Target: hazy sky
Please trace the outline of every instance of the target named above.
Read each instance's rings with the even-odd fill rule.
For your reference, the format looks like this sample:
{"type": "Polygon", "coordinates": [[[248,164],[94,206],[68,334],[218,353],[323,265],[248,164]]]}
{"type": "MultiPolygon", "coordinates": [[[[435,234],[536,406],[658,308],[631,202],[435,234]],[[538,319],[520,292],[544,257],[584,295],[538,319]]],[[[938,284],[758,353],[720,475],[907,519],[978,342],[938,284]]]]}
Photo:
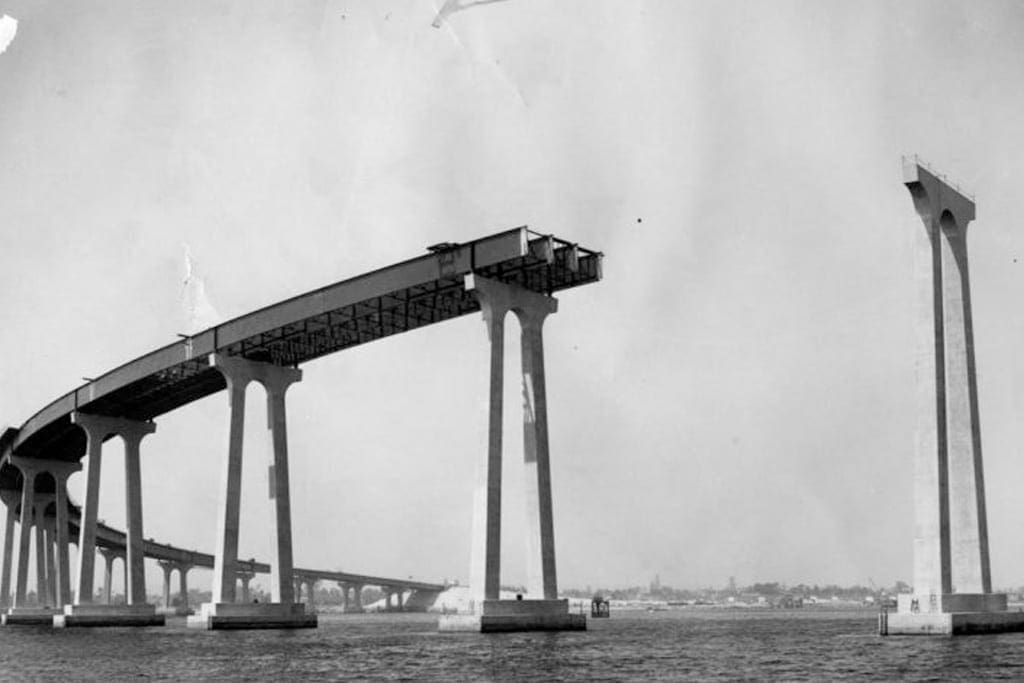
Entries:
{"type": "MultiPolygon", "coordinates": [[[[0,58],[0,423],[19,425],[44,404],[89,378],[173,340],[191,324],[182,303],[186,248],[221,319],[421,253],[429,243],[468,240],[523,223],[606,253],[603,282],[559,294],[560,310],[545,327],[558,569],[562,587],[662,583],[697,586],[761,580],[890,584],[911,577],[915,302],[912,238],[921,225],[901,181],[900,155],[916,152],[978,195],[970,243],[993,578],[996,586],[1024,585],[1024,460],[1024,305],[1024,234],[1018,229],[1024,174],[1024,6],[1014,2],[613,2],[601,0],[509,0],[454,13],[439,30],[430,26],[442,0],[262,2],[0,2],[0,12],[18,20],[17,34],[0,58]]],[[[315,360],[288,395],[294,553],[299,566],[432,579],[468,576],[473,471],[485,456],[487,336],[477,315],[315,360]]],[[[212,552],[226,428],[227,398],[222,393],[167,415],[143,444],[145,536],[212,552]]],[[[504,582],[524,581],[517,327],[509,324],[504,582]]],[[[251,388],[240,554],[269,559],[262,389],[251,388]]],[[[123,526],[123,471],[120,445],[106,450],[100,517],[123,526]]],[[[190,582],[208,587],[210,572],[195,572],[190,582]]],[[[82,477],[75,475],[71,495],[81,501],[82,477]]]]}

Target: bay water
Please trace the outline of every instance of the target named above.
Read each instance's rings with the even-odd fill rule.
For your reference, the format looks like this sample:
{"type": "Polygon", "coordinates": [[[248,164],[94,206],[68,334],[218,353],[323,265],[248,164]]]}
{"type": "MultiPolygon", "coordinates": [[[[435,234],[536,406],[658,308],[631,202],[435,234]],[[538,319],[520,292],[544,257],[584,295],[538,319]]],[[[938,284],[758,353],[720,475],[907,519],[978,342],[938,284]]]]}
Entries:
{"type": "Polygon", "coordinates": [[[759,610],[682,608],[656,612],[615,610],[610,619],[589,620],[586,632],[495,634],[438,634],[435,614],[321,615],[318,630],[213,632],[188,630],[183,619],[171,618],[164,628],[63,629],[12,627],[0,629],[0,679],[21,681],[74,680],[253,680],[555,681],[874,680],[1024,680],[1024,634],[963,637],[877,637],[875,612],[868,610],[759,610]]]}

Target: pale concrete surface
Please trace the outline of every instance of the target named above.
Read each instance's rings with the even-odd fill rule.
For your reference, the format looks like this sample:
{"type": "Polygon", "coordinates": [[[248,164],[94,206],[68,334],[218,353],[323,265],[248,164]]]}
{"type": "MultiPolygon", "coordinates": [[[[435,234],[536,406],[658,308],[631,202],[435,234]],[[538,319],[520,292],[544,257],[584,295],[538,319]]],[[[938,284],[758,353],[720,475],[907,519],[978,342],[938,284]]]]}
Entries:
{"type": "Polygon", "coordinates": [[[274,629],[313,628],[317,627],[317,616],[306,612],[304,605],[300,603],[204,603],[198,614],[188,617],[187,624],[189,628],[216,630],[243,629],[274,629]]]}
{"type": "Polygon", "coordinates": [[[464,285],[479,301],[490,344],[490,362],[487,460],[484,467],[479,469],[474,497],[470,590],[475,605],[490,605],[491,610],[506,611],[489,613],[482,609],[473,614],[443,615],[439,626],[442,630],[517,630],[585,628],[585,617],[582,624],[567,612],[564,601],[557,600],[557,589],[548,434],[548,424],[542,328],[546,316],[557,311],[557,299],[514,285],[470,274],[465,277],[464,285]],[[544,600],[500,601],[503,394],[504,354],[504,320],[510,310],[518,316],[521,328],[521,346],[525,487],[527,576],[529,593],[544,600]],[[499,607],[510,602],[511,607],[499,607]]]}
{"type": "Polygon", "coordinates": [[[502,632],[548,630],[586,630],[586,616],[582,614],[573,614],[569,613],[567,600],[485,600],[477,614],[442,614],[439,618],[439,630],[443,632],[502,632]]]}
{"type": "Polygon", "coordinates": [[[84,604],[65,605],[63,614],[58,614],[52,617],[52,623],[55,628],[72,627],[126,627],[161,626],[165,625],[165,616],[157,613],[154,605],[144,604],[110,605],[84,604]]]}
{"type": "Polygon", "coordinates": [[[220,511],[213,588],[213,604],[230,604],[236,600],[236,576],[235,572],[240,521],[239,517],[245,405],[245,389],[251,381],[259,382],[266,390],[267,424],[271,446],[271,462],[268,470],[270,498],[272,502],[271,531],[275,558],[271,565],[271,595],[274,603],[292,604],[295,599],[287,441],[285,395],[290,385],[301,380],[302,374],[299,369],[211,354],[209,363],[224,375],[228,388],[230,415],[228,437],[228,449],[219,504],[220,511]]]}
{"type": "Polygon", "coordinates": [[[879,634],[884,635],[961,635],[1024,631],[1024,612],[998,612],[930,613],[884,613],[879,615],[879,634]]]}
{"type": "Polygon", "coordinates": [[[1006,613],[1006,595],[991,594],[991,588],[975,360],[966,239],[967,224],[976,217],[974,202],[917,161],[904,159],[904,180],[925,230],[916,234],[915,278],[918,285],[916,369],[918,412],[914,467],[915,517],[914,554],[914,595],[898,595],[897,612],[880,615],[880,634],[966,633],[1016,629],[1018,618],[1006,613]]]}
{"type": "Polygon", "coordinates": [[[18,607],[11,609],[0,617],[0,624],[5,626],[16,625],[51,625],[54,617],[59,611],[54,609],[45,607],[18,607]]]}

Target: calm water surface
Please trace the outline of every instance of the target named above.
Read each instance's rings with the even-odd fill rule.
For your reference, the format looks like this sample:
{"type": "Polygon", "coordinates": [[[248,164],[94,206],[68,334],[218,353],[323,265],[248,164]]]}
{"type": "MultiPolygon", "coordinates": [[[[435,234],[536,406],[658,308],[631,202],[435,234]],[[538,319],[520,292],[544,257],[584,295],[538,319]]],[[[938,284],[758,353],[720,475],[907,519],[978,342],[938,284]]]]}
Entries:
{"type": "Polygon", "coordinates": [[[655,613],[618,611],[609,620],[590,620],[588,633],[438,634],[435,615],[321,615],[320,629],[304,631],[216,632],[186,630],[183,620],[171,620],[167,627],[144,629],[49,629],[16,626],[0,629],[0,678],[7,680],[120,680],[144,678],[162,680],[442,680],[446,681],[529,680],[832,680],[839,679],[902,680],[1024,680],[1024,634],[946,638],[881,638],[875,635],[875,614],[871,612],[695,610],[686,609],[655,613]]]}

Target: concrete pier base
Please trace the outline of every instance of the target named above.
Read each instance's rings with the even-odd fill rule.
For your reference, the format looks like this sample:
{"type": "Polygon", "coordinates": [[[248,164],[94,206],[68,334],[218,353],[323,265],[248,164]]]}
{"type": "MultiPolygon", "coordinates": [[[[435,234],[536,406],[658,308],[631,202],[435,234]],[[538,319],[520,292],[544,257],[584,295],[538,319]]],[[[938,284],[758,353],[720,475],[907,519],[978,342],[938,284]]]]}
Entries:
{"type": "Polygon", "coordinates": [[[278,629],[316,628],[318,624],[317,615],[306,613],[305,606],[301,603],[203,603],[198,614],[188,617],[187,624],[189,628],[215,630],[278,629]]]}
{"type": "Polygon", "coordinates": [[[1024,612],[1011,612],[1007,610],[1007,598],[1006,594],[990,593],[961,594],[954,593],[942,595],[926,595],[904,594],[898,596],[897,612],[879,614],[879,635],[953,635],[1024,631],[1024,612]]]}
{"type": "Polygon", "coordinates": [[[17,607],[9,610],[0,617],[0,622],[3,626],[16,625],[52,625],[54,615],[58,613],[55,609],[40,607],[17,607]]]}
{"type": "Polygon", "coordinates": [[[165,616],[156,612],[156,608],[152,604],[120,605],[81,604],[65,606],[64,612],[52,616],[52,623],[55,628],[72,627],[123,627],[164,626],[166,621],[165,616]]]}
{"type": "Polygon", "coordinates": [[[897,635],[966,635],[1024,631],[1024,612],[1008,612],[921,613],[883,613],[879,615],[879,633],[884,636],[897,635]]]}
{"type": "Polygon", "coordinates": [[[480,614],[451,614],[441,615],[439,619],[439,632],[500,632],[586,630],[586,616],[582,614],[570,614],[568,610],[568,600],[484,600],[480,614]]]}
{"type": "Polygon", "coordinates": [[[188,607],[176,606],[178,607],[161,607],[157,608],[157,614],[168,616],[189,616],[195,614],[194,610],[188,607]]]}

